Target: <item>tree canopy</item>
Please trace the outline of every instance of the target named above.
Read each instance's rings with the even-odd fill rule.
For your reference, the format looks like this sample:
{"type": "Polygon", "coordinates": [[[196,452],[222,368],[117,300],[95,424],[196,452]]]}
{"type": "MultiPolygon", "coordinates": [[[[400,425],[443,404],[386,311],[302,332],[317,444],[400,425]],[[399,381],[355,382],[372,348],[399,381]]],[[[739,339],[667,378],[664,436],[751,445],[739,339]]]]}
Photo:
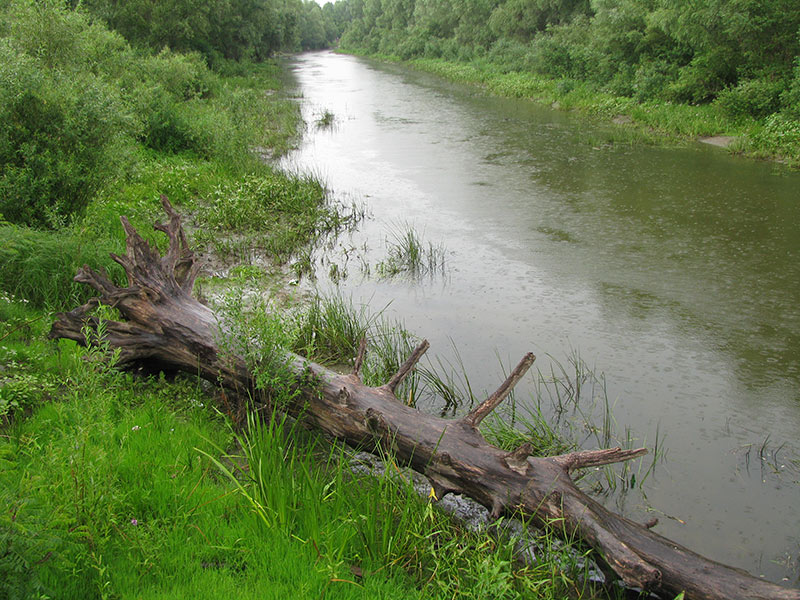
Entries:
{"type": "Polygon", "coordinates": [[[151,47],[157,50],[167,47],[175,51],[196,51],[204,55],[212,64],[216,58],[261,60],[280,50],[295,50],[326,47],[338,38],[342,29],[337,23],[337,13],[333,5],[325,11],[313,0],[131,0],[122,2],[115,0],[82,0],[82,6],[91,14],[101,19],[135,45],[151,47]]]}
{"type": "Polygon", "coordinates": [[[348,18],[340,42],[345,49],[392,54],[402,58],[431,57],[453,60],[488,60],[509,71],[528,71],[555,78],[580,79],[596,85],[600,90],[644,100],[652,99],[693,103],[718,102],[733,117],[760,117],[780,110],[796,117],[800,112],[800,4],[795,0],[536,0],[339,0],[334,7],[348,18]]]}

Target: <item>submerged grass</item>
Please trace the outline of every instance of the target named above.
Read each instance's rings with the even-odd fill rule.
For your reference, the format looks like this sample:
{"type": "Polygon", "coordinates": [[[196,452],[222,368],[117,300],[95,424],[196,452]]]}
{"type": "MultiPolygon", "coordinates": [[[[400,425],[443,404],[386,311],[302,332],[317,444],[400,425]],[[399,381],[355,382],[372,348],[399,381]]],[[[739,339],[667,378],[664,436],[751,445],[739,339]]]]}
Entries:
{"type": "MultiPolygon", "coordinates": [[[[312,360],[346,370],[351,368],[362,339],[367,343],[365,360],[361,368],[361,377],[365,384],[373,386],[383,385],[395,374],[419,341],[399,324],[383,318],[381,313],[371,313],[366,306],[356,308],[349,299],[336,295],[327,297],[317,296],[305,307],[294,315],[285,328],[293,331],[289,347],[294,351],[312,360]]],[[[422,371],[418,370],[409,375],[396,391],[397,396],[403,399],[408,405],[415,406],[419,392],[422,371]]]]}
{"type": "MultiPolygon", "coordinates": [[[[502,448],[511,450],[528,441],[540,456],[555,455],[581,448],[607,448],[617,445],[628,450],[647,443],[626,427],[622,432],[616,423],[603,374],[598,374],[574,350],[563,363],[549,356],[549,371],[535,370],[531,397],[519,403],[512,391],[504,407],[483,424],[483,433],[490,442],[502,448]]],[[[280,329],[293,331],[289,345],[295,351],[313,360],[348,370],[357,353],[361,339],[367,340],[367,351],[362,373],[365,384],[376,386],[385,384],[409,355],[419,341],[399,323],[386,320],[379,314],[370,314],[365,306],[357,308],[347,299],[335,295],[330,297],[316,297],[306,309],[295,315],[290,324],[283,325],[280,329]]],[[[484,398],[474,389],[458,351],[454,347],[454,359],[448,362],[440,357],[421,362],[397,391],[397,397],[410,406],[425,405],[445,416],[464,411],[484,398]]],[[[648,461],[641,460],[603,467],[583,483],[597,493],[622,493],[643,483],[664,457],[663,439],[656,428],[648,461]]]]}
{"type": "Polygon", "coordinates": [[[194,215],[193,242],[232,262],[247,263],[259,258],[282,264],[297,254],[300,273],[309,271],[311,249],[329,235],[334,235],[357,224],[364,216],[363,208],[354,204],[348,206],[331,202],[322,184],[313,177],[287,174],[265,166],[256,173],[223,181],[203,196],[198,197],[186,206],[194,215]],[[307,267],[303,267],[304,257],[307,267]]]}
{"type": "Polygon", "coordinates": [[[386,241],[387,249],[387,258],[377,264],[377,272],[382,277],[392,277],[404,273],[412,278],[417,278],[423,275],[432,275],[445,272],[445,250],[443,246],[434,244],[430,241],[426,246],[420,233],[408,222],[393,229],[386,241]]]}
{"type": "Polygon", "coordinates": [[[321,129],[330,128],[334,125],[336,121],[336,117],[334,113],[327,109],[324,109],[316,118],[315,123],[317,127],[321,129]]]}

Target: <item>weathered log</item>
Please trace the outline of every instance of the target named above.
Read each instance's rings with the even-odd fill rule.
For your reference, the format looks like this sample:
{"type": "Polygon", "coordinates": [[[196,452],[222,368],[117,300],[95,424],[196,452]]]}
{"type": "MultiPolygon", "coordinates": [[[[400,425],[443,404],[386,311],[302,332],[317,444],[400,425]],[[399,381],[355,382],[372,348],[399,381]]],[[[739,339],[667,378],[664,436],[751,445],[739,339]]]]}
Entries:
{"type": "MultiPolygon", "coordinates": [[[[577,488],[568,474],[574,469],[628,460],[647,451],[611,449],[578,452],[552,457],[533,457],[527,443],[510,453],[488,444],[477,428],[481,421],[502,402],[535,359],[527,354],[497,391],[463,418],[447,420],[408,407],[393,394],[396,387],[407,376],[429,345],[425,340],[385,386],[366,387],[358,376],[365,350],[363,342],[351,374],[342,375],[293,354],[289,357],[300,394],[289,410],[299,412],[324,431],[356,447],[372,450],[380,447],[427,477],[438,500],[450,492],[468,495],[489,509],[494,517],[521,514],[570,538],[577,536],[596,550],[603,561],[629,586],[638,587],[668,599],[684,591],[687,599],[800,599],[800,590],[786,588],[701,556],[635,522],[611,512],[577,488]]],[[[121,217],[127,236],[127,256],[111,256],[126,269],[128,287],[117,287],[103,274],[83,266],[74,279],[94,287],[100,297],[68,313],[59,313],[50,333],[53,338],[68,338],[85,345],[84,329],[98,326],[90,313],[99,303],[117,308],[125,320],[105,323],[106,339],[110,347],[119,350],[119,366],[183,370],[237,391],[252,391],[252,380],[244,359],[223,351],[220,337],[225,329],[216,314],[190,295],[199,266],[181,230],[180,218],[165,197],[161,197],[169,222],[155,227],[169,236],[169,249],[163,258],[121,217]]]]}

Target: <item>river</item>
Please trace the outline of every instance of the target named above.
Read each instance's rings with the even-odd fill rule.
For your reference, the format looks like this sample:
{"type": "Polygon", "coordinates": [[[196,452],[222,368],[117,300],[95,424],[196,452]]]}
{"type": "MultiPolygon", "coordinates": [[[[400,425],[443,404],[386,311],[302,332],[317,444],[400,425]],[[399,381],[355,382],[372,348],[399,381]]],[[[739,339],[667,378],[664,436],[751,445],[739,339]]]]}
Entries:
{"type": "MultiPolygon", "coordinates": [[[[779,582],[800,586],[800,449],[800,176],[775,164],[747,160],[699,143],[672,148],[614,143],[615,126],[592,123],[585,118],[521,100],[502,99],[399,66],[321,51],[292,58],[291,69],[308,128],[298,148],[283,161],[283,168],[316,175],[338,198],[363,203],[371,216],[324,257],[320,252],[317,288],[324,293],[337,292],[403,323],[407,329],[432,342],[430,353],[444,361],[462,362],[474,389],[492,391],[524,353],[533,350],[542,373],[577,356],[602,377],[617,429],[651,446],[657,435],[664,454],[640,488],[604,493],[604,503],[634,519],[661,518],[656,531],[707,556],[779,582]],[[387,256],[387,241],[407,224],[445,252],[445,272],[417,278],[376,276],[376,265],[387,256]],[[316,125],[328,113],[333,116],[330,125],[316,125]]],[[[516,395],[520,404],[534,392],[533,377],[516,395]]]]}

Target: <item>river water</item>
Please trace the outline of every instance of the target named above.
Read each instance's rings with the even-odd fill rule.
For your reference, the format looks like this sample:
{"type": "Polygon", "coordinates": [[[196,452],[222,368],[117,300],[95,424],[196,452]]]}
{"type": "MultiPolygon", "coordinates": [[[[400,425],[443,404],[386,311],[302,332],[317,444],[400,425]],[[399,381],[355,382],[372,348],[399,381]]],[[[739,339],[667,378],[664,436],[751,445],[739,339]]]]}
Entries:
{"type": "MultiPolygon", "coordinates": [[[[672,149],[609,143],[617,129],[525,101],[498,98],[402,67],[324,52],[296,56],[290,66],[309,129],[296,150],[282,162],[285,168],[316,175],[341,199],[363,203],[371,217],[325,255],[319,254],[317,287],[324,293],[337,292],[403,323],[407,329],[431,341],[434,360],[462,362],[474,390],[493,390],[525,352],[534,351],[540,372],[550,373],[550,360],[566,366],[576,355],[603,377],[616,428],[652,446],[657,435],[665,454],[641,488],[602,495],[608,506],[635,519],[660,518],[657,531],[707,556],[777,581],[800,586],[800,450],[800,176],[774,164],[741,159],[700,143],[672,149]],[[407,225],[445,251],[445,272],[417,278],[376,276],[376,265],[387,256],[389,239],[407,225]],[[332,125],[315,125],[327,113],[334,115],[332,125]]],[[[532,376],[516,394],[521,404],[535,392],[532,376]]],[[[641,478],[649,463],[633,470],[641,478]]],[[[583,445],[597,447],[590,434],[583,445]]]]}

